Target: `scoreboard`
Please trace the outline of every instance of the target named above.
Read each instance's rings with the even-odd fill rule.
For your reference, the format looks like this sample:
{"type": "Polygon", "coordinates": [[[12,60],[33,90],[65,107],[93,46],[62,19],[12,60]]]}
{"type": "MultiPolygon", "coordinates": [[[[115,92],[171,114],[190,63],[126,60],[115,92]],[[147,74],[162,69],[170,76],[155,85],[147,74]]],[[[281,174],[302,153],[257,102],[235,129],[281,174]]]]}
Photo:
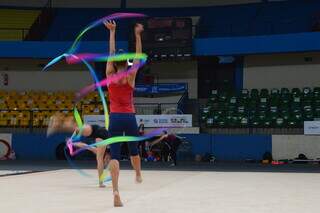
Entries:
{"type": "MultiPolygon", "coordinates": [[[[191,18],[150,18],[142,21],[145,30],[142,36],[143,48],[143,52],[147,54],[151,60],[180,60],[191,58],[192,52],[192,22],[191,18]]],[[[135,46],[134,36],[132,36],[130,40],[130,47],[133,51],[135,46]]]]}

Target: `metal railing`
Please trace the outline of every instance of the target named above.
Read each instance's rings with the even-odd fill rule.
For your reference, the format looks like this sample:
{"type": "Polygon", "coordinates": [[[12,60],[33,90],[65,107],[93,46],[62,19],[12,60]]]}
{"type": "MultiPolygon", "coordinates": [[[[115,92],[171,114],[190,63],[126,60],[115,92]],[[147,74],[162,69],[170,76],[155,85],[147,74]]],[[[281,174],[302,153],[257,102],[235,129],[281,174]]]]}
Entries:
{"type": "MultiPolygon", "coordinates": [[[[57,112],[64,113],[68,115],[72,116],[73,110],[69,109],[61,109],[57,110],[45,109],[38,109],[33,109],[28,110],[10,109],[0,109],[0,132],[30,132],[28,133],[37,132],[44,132],[48,125],[50,117],[57,112]]],[[[136,114],[178,114],[179,112],[177,104],[171,103],[164,103],[158,104],[135,104],[136,114]]],[[[98,110],[95,114],[104,114],[103,110],[99,102],[94,104],[98,110]]],[[[78,107],[80,113],[84,116],[84,107],[88,104],[83,104],[78,107]]]]}

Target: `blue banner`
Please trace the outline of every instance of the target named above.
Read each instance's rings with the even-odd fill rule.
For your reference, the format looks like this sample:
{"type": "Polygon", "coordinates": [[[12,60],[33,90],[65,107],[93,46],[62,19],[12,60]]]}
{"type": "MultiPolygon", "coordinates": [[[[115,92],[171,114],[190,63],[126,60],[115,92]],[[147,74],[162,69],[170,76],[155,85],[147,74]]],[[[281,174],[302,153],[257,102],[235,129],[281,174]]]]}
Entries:
{"type": "Polygon", "coordinates": [[[171,93],[184,93],[188,89],[186,83],[179,83],[171,84],[167,83],[169,84],[157,84],[149,85],[137,84],[135,90],[136,93],[143,93],[152,94],[171,93]]]}

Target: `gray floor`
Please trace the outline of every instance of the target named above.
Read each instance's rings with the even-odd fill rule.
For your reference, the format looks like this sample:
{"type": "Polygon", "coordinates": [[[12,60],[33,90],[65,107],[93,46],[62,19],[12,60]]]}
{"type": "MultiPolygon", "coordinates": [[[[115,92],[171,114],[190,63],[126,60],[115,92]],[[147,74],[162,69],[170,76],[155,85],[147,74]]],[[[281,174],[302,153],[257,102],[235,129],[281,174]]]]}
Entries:
{"type": "Polygon", "coordinates": [[[120,181],[120,191],[125,207],[116,209],[112,207],[112,197],[110,184],[106,189],[100,189],[96,187],[96,171],[92,168],[93,162],[81,163],[86,172],[92,175],[91,179],[80,175],[74,170],[69,169],[65,163],[50,162],[34,163],[11,162],[0,165],[0,172],[32,169],[45,171],[36,173],[0,177],[0,206],[1,212],[20,213],[35,213],[40,212],[53,213],[62,212],[70,213],[131,212],[166,212],[170,213],[181,212],[200,213],[204,212],[227,213],[262,213],[267,212],[286,213],[305,212],[303,213],[319,212],[320,206],[320,180],[319,165],[289,165],[276,167],[253,164],[219,164],[215,165],[203,164],[184,164],[176,168],[169,168],[163,164],[152,164],[144,165],[144,184],[135,184],[133,180],[133,171],[123,162],[120,181]]]}

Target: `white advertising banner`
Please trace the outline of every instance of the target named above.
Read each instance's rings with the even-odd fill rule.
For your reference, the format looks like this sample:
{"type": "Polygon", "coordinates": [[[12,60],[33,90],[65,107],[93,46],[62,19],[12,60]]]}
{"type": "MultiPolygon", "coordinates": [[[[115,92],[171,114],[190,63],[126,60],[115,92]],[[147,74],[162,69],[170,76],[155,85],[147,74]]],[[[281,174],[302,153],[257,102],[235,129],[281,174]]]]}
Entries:
{"type": "MultiPolygon", "coordinates": [[[[136,115],[136,119],[138,124],[138,126],[141,121],[142,120],[146,128],[171,127],[181,128],[192,127],[192,115],[190,114],[176,114],[178,115],[170,114],[164,114],[162,115],[136,115]]],[[[104,115],[85,115],[84,118],[85,123],[90,124],[95,124],[100,126],[104,126],[104,115]]]]}
{"type": "Polygon", "coordinates": [[[320,135],[320,121],[305,121],[304,124],[304,134],[307,135],[320,135]]]}

